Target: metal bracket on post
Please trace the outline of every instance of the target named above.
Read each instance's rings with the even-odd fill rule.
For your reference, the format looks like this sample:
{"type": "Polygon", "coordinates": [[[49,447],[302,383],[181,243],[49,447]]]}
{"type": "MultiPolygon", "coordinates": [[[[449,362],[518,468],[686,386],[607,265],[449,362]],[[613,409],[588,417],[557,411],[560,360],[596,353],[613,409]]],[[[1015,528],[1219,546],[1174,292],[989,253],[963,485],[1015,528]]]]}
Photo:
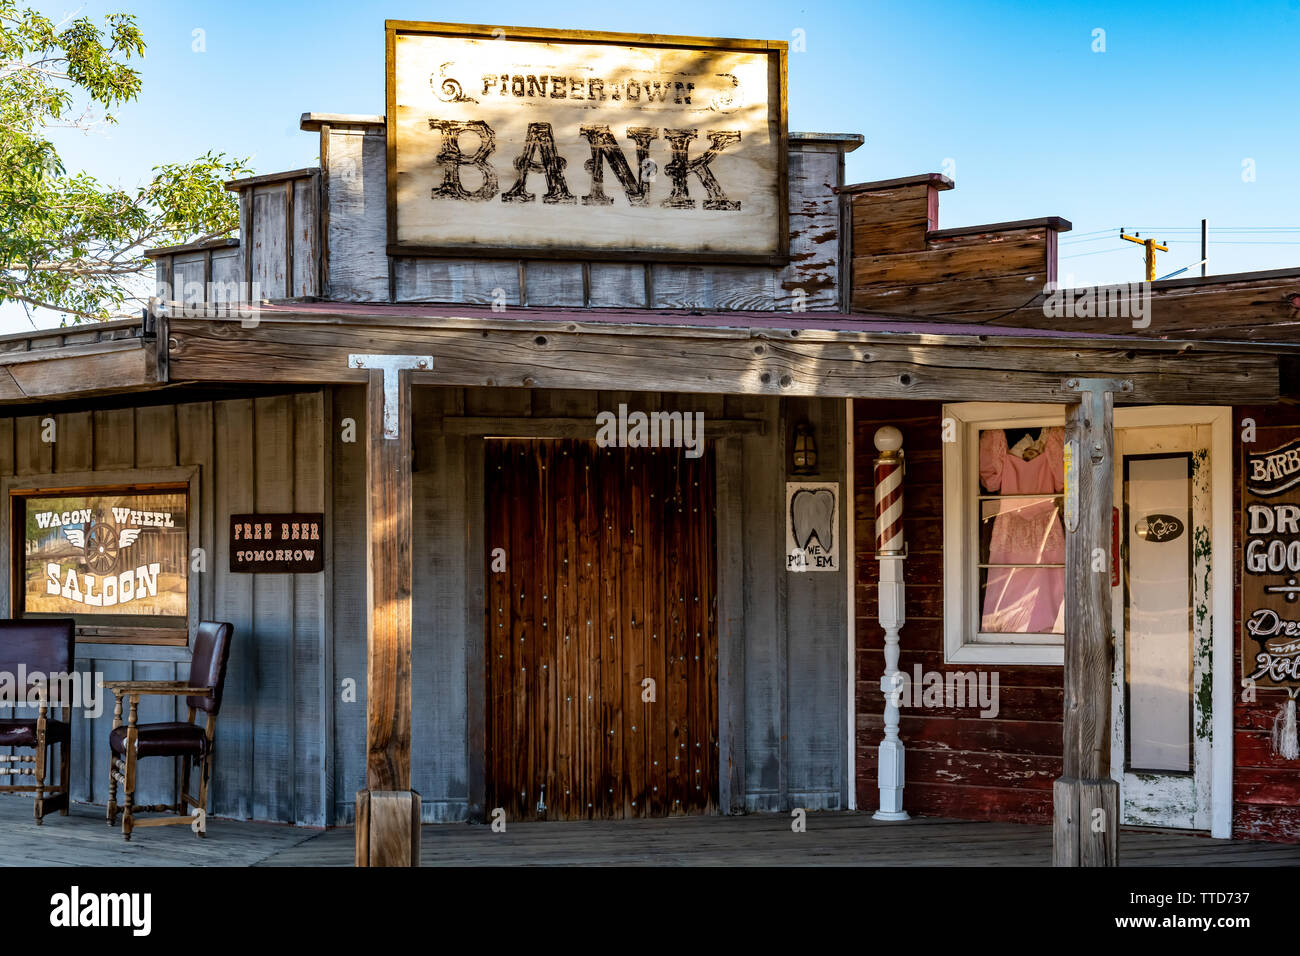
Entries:
{"type": "Polygon", "coordinates": [[[383,371],[384,389],[383,434],[385,439],[395,439],[399,437],[399,420],[398,397],[399,375],[402,370],[431,370],[433,366],[433,356],[382,354],[349,354],[347,367],[358,369],[378,369],[383,371]]]}
{"type": "Polygon", "coordinates": [[[1092,412],[1098,416],[1102,414],[1101,401],[1101,395],[1105,392],[1114,392],[1127,393],[1135,391],[1133,381],[1126,379],[1092,378],[1079,377],[1067,379],[1064,384],[1067,390],[1083,393],[1090,393],[1092,398],[1092,412]]]}
{"type": "MultiPolygon", "coordinates": [[[[1104,394],[1108,392],[1131,392],[1135,389],[1132,380],[1096,378],[1070,378],[1064,384],[1067,390],[1080,392],[1081,410],[1088,428],[1093,421],[1104,417],[1104,394]]],[[[1080,449],[1075,447],[1076,442],[1071,439],[1064,443],[1064,468],[1065,482],[1063,516],[1066,532],[1077,531],[1079,482],[1078,473],[1080,449]]],[[[1104,455],[1104,450],[1095,441],[1093,447],[1086,450],[1090,461],[1097,464],[1104,455]]]]}

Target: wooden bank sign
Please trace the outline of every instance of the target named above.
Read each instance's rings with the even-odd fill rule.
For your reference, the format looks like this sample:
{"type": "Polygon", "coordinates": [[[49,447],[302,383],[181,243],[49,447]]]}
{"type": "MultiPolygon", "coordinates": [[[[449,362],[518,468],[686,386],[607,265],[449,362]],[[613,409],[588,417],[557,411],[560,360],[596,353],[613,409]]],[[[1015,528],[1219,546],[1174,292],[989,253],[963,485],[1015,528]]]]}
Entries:
{"type": "Polygon", "coordinates": [[[594,33],[388,21],[387,28],[388,236],[391,254],[723,261],[783,264],[788,257],[785,85],[786,43],[594,33]]]}

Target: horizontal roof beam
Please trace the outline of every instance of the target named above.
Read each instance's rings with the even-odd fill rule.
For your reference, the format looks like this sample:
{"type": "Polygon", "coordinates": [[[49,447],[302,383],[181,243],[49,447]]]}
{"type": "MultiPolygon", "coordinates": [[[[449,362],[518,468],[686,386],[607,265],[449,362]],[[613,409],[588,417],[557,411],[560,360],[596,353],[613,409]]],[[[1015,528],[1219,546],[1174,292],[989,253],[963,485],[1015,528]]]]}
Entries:
{"type": "Polygon", "coordinates": [[[927,344],[908,336],[895,343],[887,336],[765,334],[740,330],[660,328],[613,332],[583,325],[561,330],[462,321],[452,325],[350,324],[338,321],[276,321],[264,317],[247,329],[236,320],[174,318],[166,320],[171,380],[193,382],[340,383],[365,381],[365,371],[347,368],[351,353],[432,354],[434,369],[413,374],[417,384],[600,390],[622,389],[706,393],[975,401],[1070,402],[1078,395],[1064,384],[1068,377],[1131,379],[1135,389],[1116,398],[1132,404],[1239,404],[1275,402],[1279,390],[1278,357],[1263,350],[1226,355],[1207,350],[1145,350],[1138,344],[1056,347],[1003,345],[970,340],[927,344]]]}

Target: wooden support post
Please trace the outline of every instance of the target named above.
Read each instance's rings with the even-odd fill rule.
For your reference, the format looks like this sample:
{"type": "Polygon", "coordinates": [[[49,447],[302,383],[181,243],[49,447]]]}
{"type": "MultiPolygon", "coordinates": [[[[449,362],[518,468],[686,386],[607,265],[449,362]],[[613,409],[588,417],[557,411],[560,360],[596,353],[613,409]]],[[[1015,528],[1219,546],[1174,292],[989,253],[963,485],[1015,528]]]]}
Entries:
{"type": "Polygon", "coordinates": [[[383,791],[371,789],[358,792],[356,800],[356,833],[354,862],[356,866],[419,866],[420,795],[412,790],[383,791]]]}
{"type": "Polygon", "coordinates": [[[349,367],[367,369],[367,516],[368,538],[367,587],[367,788],[356,795],[356,866],[411,866],[419,864],[420,797],[411,788],[412,483],[411,369],[432,369],[431,356],[349,355],[349,367]]]}
{"type": "Polygon", "coordinates": [[[1065,444],[1065,527],[1066,531],[1063,774],[1054,784],[1053,863],[1057,866],[1118,866],[1118,782],[1110,778],[1110,717],[1113,659],[1110,587],[1111,512],[1113,500],[1113,396],[1116,391],[1132,391],[1132,384],[1123,380],[1068,379],[1066,387],[1081,392],[1081,401],[1067,406],[1065,444]]]}

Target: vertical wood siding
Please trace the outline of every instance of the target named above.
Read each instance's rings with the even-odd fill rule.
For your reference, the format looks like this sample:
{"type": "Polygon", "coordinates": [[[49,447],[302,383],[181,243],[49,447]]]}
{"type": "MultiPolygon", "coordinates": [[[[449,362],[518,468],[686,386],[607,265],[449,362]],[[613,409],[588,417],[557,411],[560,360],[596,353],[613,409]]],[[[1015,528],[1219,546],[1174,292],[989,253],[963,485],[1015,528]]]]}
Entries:
{"type": "MultiPolygon", "coordinates": [[[[326,449],[321,438],[327,396],[319,392],[272,398],[99,410],[58,415],[55,443],[40,441],[40,415],[0,420],[0,473],[38,476],[62,473],[199,466],[200,540],[190,546],[205,548],[206,568],[199,587],[201,618],[232,621],[235,633],[224,701],[217,727],[217,762],[210,810],[216,815],[320,825],[326,823],[322,734],[325,585],[323,575],[253,575],[228,573],[227,539],[230,513],[257,511],[327,511],[326,449]]],[[[77,671],[110,679],[184,680],[188,675],[188,649],[82,643],[77,646],[77,671]]],[[[97,719],[74,713],[72,797],[79,802],[104,803],[108,791],[108,734],[112,723],[112,696],[108,696],[97,719]]],[[[170,760],[142,760],[138,802],[172,802],[175,774],[170,760]]],[[[163,696],[141,699],[141,721],[185,719],[184,704],[163,696]]]]}
{"type": "MultiPolygon", "coordinates": [[[[718,697],[702,705],[717,713],[720,758],[718,793],[723,809],[842,808],[846,797],[845,654],[846,572],[793,575],[784,570],[784,484],[787,472],[787,434],[796,419],[808,418],[817,431],[823,471],[815,479],[844,481],[844,464],[837,449],[842,441],[843,402],[810,401],[789,412],[780,401],[757,397],[602,392],[418,388],[414,390],[415,442],[414,486],[413,787],[420,791],[426,823],[485,815],[484,758],[492,745],[486,738],[484,632],[484,440],[445,433],[444,416],[521,417],[592,417],[625,401],[631,409],[704,411],[706,437],[710,419],[747,417],[764,420],[767,432],[719,441],[716,457],[719,556],[718,697]]],[[[333,726],[333,809],[339,823],[353,819],[355,793],[364,783],[365,700],[365,629],[354,595],[364,590],[364,460],[358,446],[333,442],[333,682],[335,700],[344,677],[358,678],[357,703],[336,703],[333,726]]],[[[624,665],[593,645],[571,662],[586,681],[624,665]]],[[[361,389],[336,389],[333,430],[349,415],[361,422],[361,389]]],[[[574,761],[623,760],[617,755],[574,739],[568,746],[574,761]]],[[[663,602],[646,602],[645,627],[657,626],[663,602]]],[[[666,722],[649,726],[656,738],[671,732],[666,722]]],[[[556,716],[553,734],[573,734],[556,716]]],[[[595,578],[574,586],[603,587],[595,578]]]]}
{"type": "MultiPolygon", "coordinates": [[[[700,411],[709,419],[749,417],[765,420],[767,432],[717,442],[719,655],[716,697],[693,702],[718,717],[718,792],[723,810],[844,806],[844,573],[792,575],[785,572],[782,506],[789,432],[795,418],[809,418],[817,429],[825,480],[843,480],[843,461],[837,461],[842,402],[807,402],[793,408],[759,397],[421,388],[415,390],[413,714],[413,778],[427,822],[462,820],[484,813],[485,728],[483,439],[446,433],[445,416],[592,417],[625,401],[631,408],[700,411]]],[[[219,734],[211,810],[217,815],[321,825],[353,820],[355,792],[364,786],[366,638],[363,595],[365,587],[364,390],[345,387],[290,395],[59,414],[57,443],[41,442],[39,415],[0,420],[0,474],[32,475],[198,465],[201,542],[208,565],[199,582],[201,617],[233,622],[235,635],[219,734]],[[322,574],[293,576],[228,574],[228,515],[254,511],[324,511],[329,556],[322,574]]],[[[189,671],[186,649],[81,644],[77,668],[110,679],[184,679],[189,671]]],[[[102,804],[106,798],[110,702],[95,721],[78,715],[74,729],[73,798],[102,804]]],[[[166,761],[143,761],[141,801],[170,801],[174,774],[166,761]]],[[[621,671],[625,660],[604,660],[594,646],[564,663],[591,679],[604,668],[621,671]]],[[[571,761],[615,759],[612,753],[582,750],[574,729],[555,719],[571,761]]],[[[644,627],[663,627],[664,603],[643,598],[644,627]]],[[[184,719],[174,702],[150,701],[146,718],[184,719]]],[[[665,742],[672,732],[666,715],[640,729],[665,742]]],[[[598,577],[574,586],[603,587],[598,577]]]]}
{"type": "MultiPolygon", "coordinates": [[[[366,737],[366,614],[363,596],[366,592],[366,473],[365,448],[366,398],[363,386],[334,390],[332,435],[327,436],[327,446],[334,449],[332,465],[333,503],[331,538],[333,632],[331,637],[333,668],[329,683],[334,710],[331,745],[334,754],[333,773],[328,783],[332,792],[332,822],[351,822],[354,817],[355,793],[365,785],[366,737]],[[343,441],[347,428],[354,429],[354,442],[343,441]]],[[[423,589],[419,586],[421,561],[416,553],[413,592],[417,602],[423,589]]],[[[413,628],[413,666],[423,627],[413,628]]],[[[422,794],[422,805],[428,799],[413,773],[412,786],[422,794]]],[[[419,687],[413,687],[413,711],[417,710],[419,687]]],[[[421,620],[417,609],[415,621],[421,620]]]]}

